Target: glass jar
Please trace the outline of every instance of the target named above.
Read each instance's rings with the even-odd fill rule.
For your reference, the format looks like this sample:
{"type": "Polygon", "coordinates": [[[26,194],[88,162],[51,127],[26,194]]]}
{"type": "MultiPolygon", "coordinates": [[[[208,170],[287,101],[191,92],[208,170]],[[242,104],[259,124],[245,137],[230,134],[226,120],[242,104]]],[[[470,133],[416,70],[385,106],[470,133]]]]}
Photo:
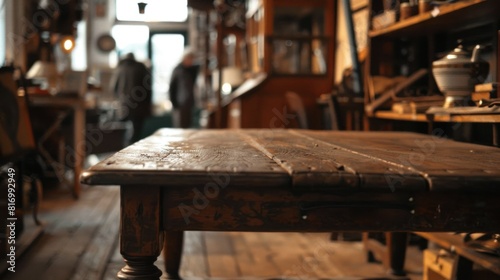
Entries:
{"type": "Polygon", "coordinates": [[[418,6],[419,10],[419,13],[422,14],[427,12],[431,10],[431,5],[430,0],[419,0],[418,6]]]}
{"type": "Polygon", "coordinates": [[[408,18],[412,16],[412,8],[409,2],[404,2],[400,4],[400,20],[403,20],[408,18]]]}

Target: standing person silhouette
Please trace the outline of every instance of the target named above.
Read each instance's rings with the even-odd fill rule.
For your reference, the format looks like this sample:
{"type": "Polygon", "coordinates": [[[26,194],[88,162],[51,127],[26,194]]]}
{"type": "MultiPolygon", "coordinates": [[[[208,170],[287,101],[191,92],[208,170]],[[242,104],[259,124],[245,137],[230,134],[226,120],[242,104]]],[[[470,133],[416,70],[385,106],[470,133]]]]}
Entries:
{"type": "Polygon", "coordinates": [[[118,118],[121,120],[127,120],[132,122],[133,128],[133,132],[129,142],[133,143],[140,140],[144,122],[152,113],[152,95],[151,76],[150,72],[144,64],[136,60],[133,53],[128,53],[119,63],[114,73],[112,85],[115,97],[119,100],[120,106],[118,110],[118,118]]]}
{"type": "Polygon", "coordinates": [[[199,69],[199,65],[194,64],[195,56],[191,49],[186,49],[184,53],[181,61],[174,69],[171,76],[169,91],[170,97],[174,111],[173,112],[173,126],[179,128],[188,128],[193,125],[192,120],[193,108],[195,104],[194,86],[199,69]]]}

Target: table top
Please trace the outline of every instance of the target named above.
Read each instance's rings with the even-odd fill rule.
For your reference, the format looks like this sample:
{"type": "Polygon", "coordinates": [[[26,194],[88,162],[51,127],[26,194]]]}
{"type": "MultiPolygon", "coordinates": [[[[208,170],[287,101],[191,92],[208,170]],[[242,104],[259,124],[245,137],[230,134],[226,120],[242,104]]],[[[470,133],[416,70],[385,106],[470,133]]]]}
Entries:
{"type": "Polygon", "coordinates": [[[154,134],[126,148],[85,171],[81,177],[83,183],[93,185],[118,185],[131,184],[173,186],[194,185],[206,182],[214,176],[229,176],[231,185],[241,185],[262,188],[273,186],[303,190],[328,190],[405,191],[463,191],[500,193],[500,148],[457,142],[437,136],[403,132],[371,132],[264,129],[232,130],[199,130],[161,129],[154,134]]]}

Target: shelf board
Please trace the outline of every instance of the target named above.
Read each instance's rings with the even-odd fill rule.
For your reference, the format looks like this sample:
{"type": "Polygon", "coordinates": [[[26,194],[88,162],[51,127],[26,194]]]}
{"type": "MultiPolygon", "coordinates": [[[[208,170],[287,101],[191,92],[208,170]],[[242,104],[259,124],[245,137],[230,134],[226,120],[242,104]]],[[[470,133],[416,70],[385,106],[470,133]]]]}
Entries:
{"type": "Polygon", "coordinates": [[[378,111],[374,113],[374,117],[380,119],[394,120],[401,121],[424,122],[443,122],[472,123],[500,123],[500,114],[447,114],[437,115],[415,114],[409,114],[411,113],[404,114],[398,113],[391,111],[378,111]]]}
{"type": "Polygon", "coordinates": [[[463,23],[467,23],[476,24],[489,21],[496,20],[500,17],[500,1],[496,0],[466,0],[438,7],[440,13],[434,17],[432,12],[428,12],[416,15],[407,19],[395,23],[385,28],[376,30],[372,30],[368,33],[371,38],[386,36],[417,36],[425,34],[435,33],[456,28],[458,26],[463,27],[463,23]]]}
{"type": "Polygon", "coordinates": [[[426,116],[425,114],[412,114],[408,113],[404,114],[398,113],[391,111],[377,111],[373,114],[375,118],[384,119],[394,120],[405,121],[426,122],[429,121],[426,116]]]}

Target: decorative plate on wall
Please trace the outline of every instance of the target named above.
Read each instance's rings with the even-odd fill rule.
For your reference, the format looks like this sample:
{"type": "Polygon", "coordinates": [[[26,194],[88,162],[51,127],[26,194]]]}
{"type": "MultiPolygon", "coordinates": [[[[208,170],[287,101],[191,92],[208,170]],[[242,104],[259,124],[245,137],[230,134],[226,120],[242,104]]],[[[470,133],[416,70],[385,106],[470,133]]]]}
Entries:
{"type": "Polygon", "coordinates": [[[100,35],[97,40],[97,46],[100,51],[105,52],[109,52],[115,49],[116,45],[116,42],[112,36],[108,34],[102,34],[104,35],[100,35]]]}

